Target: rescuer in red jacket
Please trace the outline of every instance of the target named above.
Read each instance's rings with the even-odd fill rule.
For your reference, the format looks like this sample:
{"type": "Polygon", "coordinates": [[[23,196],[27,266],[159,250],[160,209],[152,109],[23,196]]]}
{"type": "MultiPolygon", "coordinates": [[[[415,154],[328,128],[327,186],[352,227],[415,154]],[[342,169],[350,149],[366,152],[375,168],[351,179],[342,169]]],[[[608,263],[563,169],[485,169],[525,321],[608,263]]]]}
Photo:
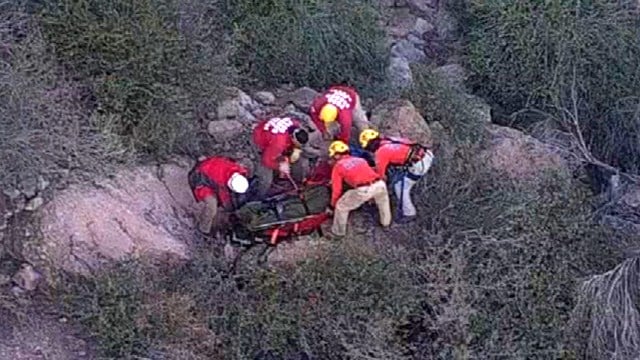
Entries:
{"type": "Polygon", "coordinates": [[[351,156],[349,146],[341,141],[333,141],[329,148],[329,155],[335,162],[332,170],[331,181],[332,186],[331,205],[334,209],[333,222],[330,237],[337,238],[343,237],[346,233],[349,213],[358,208],[371,199],[375,201],[379,214],[379,219],[382,226],[386,228],[390,225],[391,221],[390,205],[386,183],[369,165],[365,159],[358,157],[351,156]],[[343,193],[343,182],[352,188],[343,193]]]}
{"type": "Polygon", "coordinates": [[[432,164],[434,157],[433,152],[426,147],[406,139],[383,137],[375,129],[366,129],[361,132],[359,139],[362,148],[374,154],[376,173],[382,177],[386,177],[387,170],[390,166],[401,171],[391,181],[395,194],[398,199],[402,213],[402,217],[396,221],[402,223],[409,222],[415,219],[416,215],[416,209],[412,201],[410,193],[415,184],[428,172],[432,164]]]}
{"type": "Polygon", "coordinates": [[[324,141],[333,140],[341,140],[349,145],[351,137],[352,125],[356,127],[358,133],[363,130],[370,127],[366,114],[362,108],[359,95],[354,88],[340,85],[335,85],[330,87],[313,101],[309,111],[312,121],[323,135],[324,141]]]}
{"type": "Polygon", "coordinates": [[[219,206],[225,211],[231,211],[234,207],[235,194],[243,194],[247,191],[249,186],[248,179],[248,169],[229,158],[222,156],[212,156],[201,160],[193,167],[189,173],[188,178],[189,184],[196,202],[204,202],[205,206],[200,214],[198,221],[198,227],[201,232],[208,234],[211,232],[214,222],[218,224],[217,228],[222,227],[227,223],[218,210],[219,206]]]}
{"type": "Polygon", "coordinates": [[[274,117],[258,122],[253,131],[253,141],[260,153],[260,159],[256,167],[256,176],[258,180],[257,196],[262,198],[266,195],[273,181],[274,172],[282,177],[288,177],[298,182],[303,180],[309,170],[309,158],[318,156],[317,152],[307,146],[309,138],[307,131],[302,126],[302,122],[294,117],[286,116],[284,117],[274,117]]]}

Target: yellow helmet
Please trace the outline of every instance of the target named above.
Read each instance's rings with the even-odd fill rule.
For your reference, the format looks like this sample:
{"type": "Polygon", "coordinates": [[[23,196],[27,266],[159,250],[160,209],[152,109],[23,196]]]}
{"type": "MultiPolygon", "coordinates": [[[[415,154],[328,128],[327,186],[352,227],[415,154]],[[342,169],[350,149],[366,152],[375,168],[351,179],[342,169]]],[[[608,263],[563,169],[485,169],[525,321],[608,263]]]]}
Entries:
{"type": "Polygon", "coordinates": [[[340,153],[344,153],[349,151],[349,147],[345,142],[338,140],[336,140],[331,143],[329,147],[329,156],[332,157],[340,153]]]}
{"type": "Polygon", "coordinates": [[[338,110],[336,106],[332,104],[325,104],[320,111],[319,117],[323,122],[328,123],[332,122],[336,120],[338,114],[338,110]]]}
{"type": "Polygon", "coordinates": [[[375,139],[379,137],[380,136],[379,132],[373,129],[365,129],[360,133],[359,137],[359,141],[363,149],[367,149],[366,148],[370,141],[375,139]]]}

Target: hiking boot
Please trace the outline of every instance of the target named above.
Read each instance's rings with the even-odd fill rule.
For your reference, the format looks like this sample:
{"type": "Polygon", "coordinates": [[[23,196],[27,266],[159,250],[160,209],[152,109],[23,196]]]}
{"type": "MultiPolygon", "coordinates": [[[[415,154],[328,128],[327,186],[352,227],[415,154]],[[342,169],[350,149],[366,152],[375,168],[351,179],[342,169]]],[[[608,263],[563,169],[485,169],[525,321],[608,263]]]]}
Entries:
{"type": "Polygon", "coordinates": [[[414,222],[416,220],[416,216],[402,216],[397,219],[396,220],[395,222],[399,224],[406,224],[414,222]]]}
{"type": "Polygon", "coordinates": [[[330,231],[325,231],[324,236],[327,240],[332,241],[339,241],[343,239],[344,237],[344,235],[337,235],[330,231]]]}

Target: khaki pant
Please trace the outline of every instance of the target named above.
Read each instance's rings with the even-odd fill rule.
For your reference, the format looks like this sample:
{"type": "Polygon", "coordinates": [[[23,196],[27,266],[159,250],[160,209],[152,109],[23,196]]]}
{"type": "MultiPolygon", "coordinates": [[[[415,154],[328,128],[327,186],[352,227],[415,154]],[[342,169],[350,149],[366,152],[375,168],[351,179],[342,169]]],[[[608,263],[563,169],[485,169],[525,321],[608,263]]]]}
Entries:
{"type": "MultiPolygon", "coordinates": [[[[264,198],[266,195],[273,182],[274,175],[275,171],[264,166],[260,160],[257,162],[255,175],[258,181],[257,189],[256,193],[259,198],[264,198]]],[[[292,178],[299,183],[306,177],[309,171],[309,159],[303,155],[299,159],[299,160],[292,164],[290,168],[292,178]]]]}
{"type": "Polygon", "coordinates": [[[346,235],[349,212],[358,208],[368,201],[374,199],[379,212],[380,223],[384,227],[390,226],[391,221],[391,215],[389,198],[386,184],[382,179],[370,185],[357,188],[346,191],[337,202],[334,213],[332,228],[331,230],[335,235],[342,236],[346,235]]]}
{"type": "Polygon", "coordinates": [[[216,196],[208,196],[203,200],[204,206],[199,215],[198,220],[198,227],[200,231],[206,234],[210,233],[212,229],[216,216],[218,213],[218,204],[216,196]]]}
{"type": "Polygon", "coordinates": [[[394,184],[394,190],[396,197],[400,203],[403,216],[411,217],[416,216],[417,212],[410,195],[411,190],[417,182],[416,177],[423,177],[427,173],[431,166],[433,159],[433,154],[429,151],[421,161],[417,162],[410,167],[408,171],[411,177],[405,176],[399,181],[394,184]]]}

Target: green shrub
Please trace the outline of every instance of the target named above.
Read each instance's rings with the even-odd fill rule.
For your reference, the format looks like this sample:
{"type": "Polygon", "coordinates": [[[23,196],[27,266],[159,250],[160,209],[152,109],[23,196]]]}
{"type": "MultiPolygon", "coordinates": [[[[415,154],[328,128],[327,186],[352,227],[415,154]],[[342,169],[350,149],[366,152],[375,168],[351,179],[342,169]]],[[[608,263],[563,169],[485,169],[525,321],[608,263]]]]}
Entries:
{"type": "Polygon", "coordinates": [[[496,217],[484,231],[491,236],[474,236],[465,246],[465,257],[469,263],[464,276],[474,290],[473,308],[477,310],[472,319],[474,326],[471,351],[477,354],[507,353],[514,357],[536,359],[556,358],[568,347],[580,346],[564,340],[565,330],[575,303],[575,292],[578,279],[588,274],[601,271],[614,263],[620,257],[612,248],[610,240],[616,234],[590,221],[590,209],[586,197],[586,189],[572,189],[575,185],[561,178],[547,180],[537,188],[524,191],[512,188],[499,187],[490,193],[490,201],[493,208],[504,207],[499,213],[491,212],[480,214],[479,218],[496,217]]]}
{"type": "Polygon", "coordinates": [[[109,171],[114,163],[130,160],[127,147],[121,143],[119,137],[104,125],[99,116],[90,116],[86,100],[86,92],[81,85],[61,75],[54,57],[49,50],[37,21],[23,11],[19,4],[5,2],[0,5],[0,57],[0,155],[2,162],[0,169],[0,184],[3,188],[14,186],[27,179],[34,180],[40,173],[51,179],[63,175],[70,170],[80,173],[109,171]]]}
{"type": "Polygon", "coordinates": [[[326,257],[300,262],[296,267],[267,270],[254,268],[246,257],[233,277],[225,277],[226,268],[217,255],[201,252],[185,266],[162,273],[142,272],[138,265],[125,263],[96,277],[67,277],[59,298],[67,315],[85,325],[98,343],[103,356],[114,358],[128,358],[147,355],[150,350],[161,351],[166,355],[180,349],[197,358],[251,359],[262,351],[285,357],[305,352],[316,358],[353,358],[364,357],[406,359],[408,350],[397,330],[407,322],[407,317],[418,305],[421,293],[409,276],[410,272],[387,258],[355,253],[340,247],[326,257]]]}
{"type": "Polygon", "coordinates": [[[307,0],[240,0],[228,2],[235,42],[234,62],[248,80],[257,80],[269,85],[278,85],[291,82],[297,85],[324,88],[332,83],[346,81],[355,85],[365,94],[372,95],[385,89],[387,56],[384,44],[384,30],[378,26],[379,14],[374,2],[366,0],[331,0],[327,1],[307,0]]]}
{"type": "Polygon", "coordinates": [[[385,259],[350,253],[342,253],[345,248],[340,248],[326,257],[301,261],[297,266],[288,269],[280,268],[275,271],[255,269],[244,265],[235,280],[222,280],[216,267],[210,265],[212,260],[198,259],[190,271],[179,270],[177,284],[187,284],[178,292],[193,294],[214,333],[225,335],[222,347],[225,359],[251,358],[261,351],[269,351],[284,357],[306,352],[316,358],[338,358],[363,356],[367,354],[376,358],[405,358],[401,355],[406,349],[394,332],[415,305],[418,293],[404,270],[385,259]]]}
{"type": "Polygon", "coordinates": [[[417,64],[412,65],[413,83],[404,91],[403,96],[410,100],[422,114],[426,117],[427,121],[439,121],[456,142],[474,144],[480,142],[483,138],[483,123],[479,120],[467,95],[461,90],[451,86],[439,77],[432,73],[432,67],[426,65],[417,64]]]}
{"type": "Polygon", "coordinates": [[[119,134],[125,137],[134,148],[144,153],[164,155],[180,149],[190,142],[197,130],[197,114],[210,112],[222,86],[230,84],[234,73],[227,64],[223,24],[217,4],[209,5],[200,1],[149,0],[139,1],[111,0],[107,1],[89,0],[45,1],[41,16],[47,38],[64,64],[80,74],[93,87],[99,113],[112,115],[109,126],[119,134]]]}
{"type": "MultiPolygon", "coordinates": [[[[567,123],[569,113],[578,118],[586,139],[595,155],[628,171],[636,172],[639,167],[640,154],[634,140],[640,132],[637,111],[637,98],[640,94],[640,23],[633,9],[638,3],[631,1],[614,2],[606,1],[536,1],[532,0],[512,1],[497,0],[485,1],[470,0],[469,50],[468,65],[475,74],[471,82],[472,87],[509,114],[524,109],[536,109],[544,111],[572,129],[567,123]]],[[[525,112],[514,120],[521,126],[529,125],[533,117],[525,112]]]]}
{"type": "Polygon", "coordinates": [[[123,263],[95,277],[69,276],[64,279],[63,288],[59,289],[59,298],[64,314],[84,325],[89,331],[91,336],[97,340],[98,348],[104,356],[115,359],[130,358],[137,355],[145,355],[150,343],[141,325],[143,319],[143,302],[145,291],[145,277],[138,264],[132,263],[123,263]]]}
{"type": "Polygon", "coordinates": [[[543,174],[534,182],[515,182],[495,173],[482,162],[477,147],[465,145],[452,150],[448,149],[439,158],[429,176],[414,188],[413,196],[421,218],[414,228],[405,230],[401,241],[416,252],[411,258],[403,257],[402,263],[416,271],[415,279],[424,278],[425,301],[431,308],[415,314],[414,324],[426,323],[430,326],[414,325],[414,335],[409,338],[411,346],[424,358],[437,354],[466,351],[464,358],[494,358],[496,353],[505,358],[549,359],[558,358],[568,349],[579,349],[582,345],[565,338],[568,322],[576,300],[576,286],[582,277],[609,269],[622,257],[612,239],[619,241],[622,235],[596,223],[592,216],[589,189],[564,172],[543,174]]]}

